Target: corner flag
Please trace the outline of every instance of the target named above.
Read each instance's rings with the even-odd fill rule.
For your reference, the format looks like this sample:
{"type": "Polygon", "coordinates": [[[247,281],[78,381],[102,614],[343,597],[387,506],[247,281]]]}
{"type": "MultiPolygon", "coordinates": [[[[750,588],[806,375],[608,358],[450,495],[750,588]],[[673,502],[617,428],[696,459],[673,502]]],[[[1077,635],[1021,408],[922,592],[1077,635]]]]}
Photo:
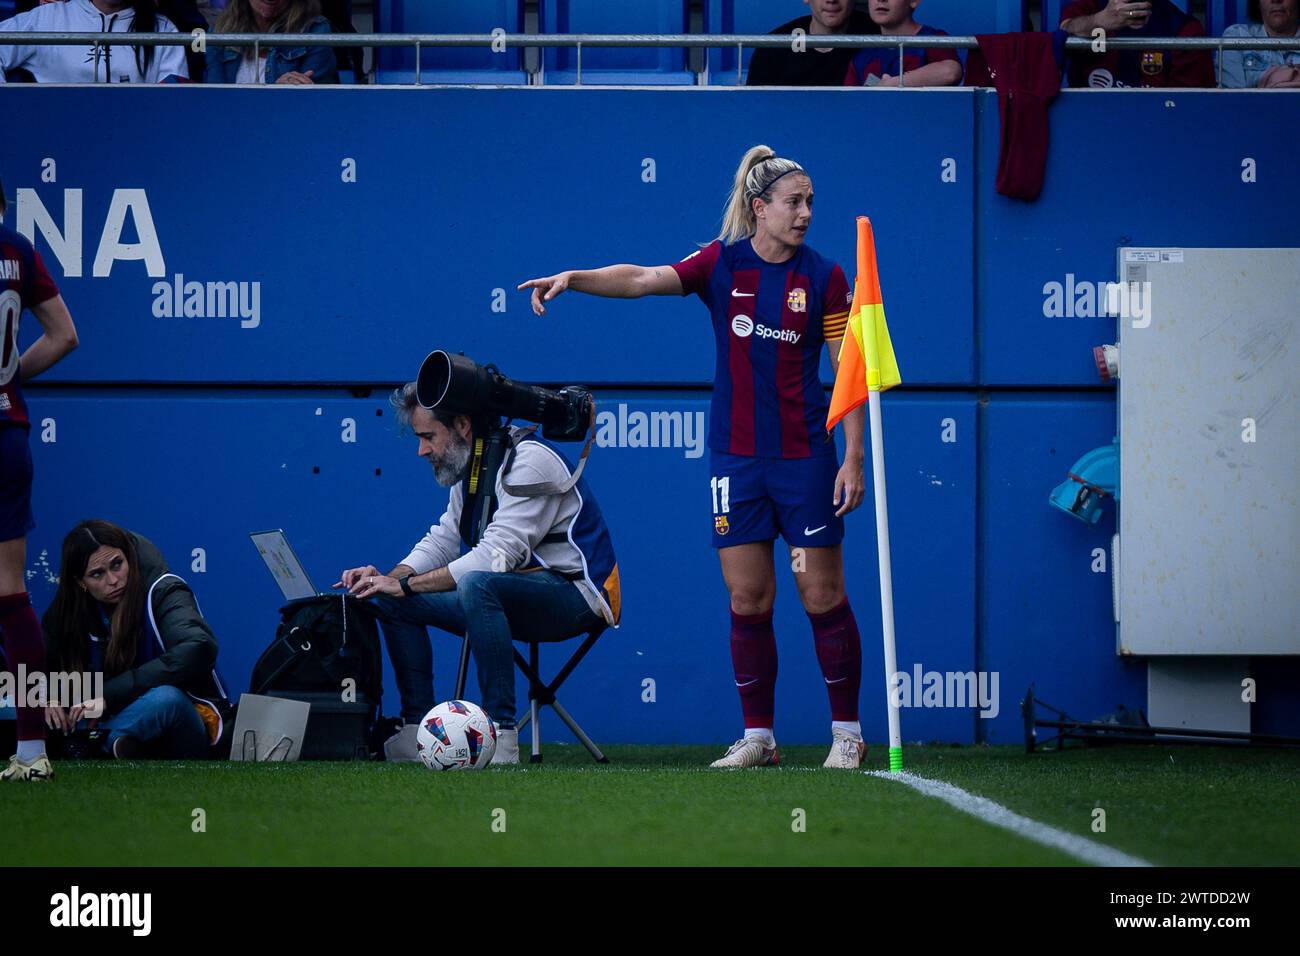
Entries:
{"type": "Polygon", "coordinates": [[[826,426],[828,431],[848,412],[865,403],[870,391],[883,391],[902,382],[887,327],[880,288],[872,227],[867,217],[857,217],[857,272],[848,325],[849,334],[843,340],[826,426]]]}
{"type": "Polygon", "coordinates": [[[872,453],[873,493],[876,517],[889,744],[889,768],[891,772],[902,772],[903,760],[899,707],[894,695],[896,660],[894,615],[885,474],[881,391],[902,383],[886,324],[878,277],[873,234],[869,218],[857,217],[857,275],[848,328],[853,333],[844,337],[827,423],[828,432],[846,414],[863,404],[867,404],[872,453]]]}

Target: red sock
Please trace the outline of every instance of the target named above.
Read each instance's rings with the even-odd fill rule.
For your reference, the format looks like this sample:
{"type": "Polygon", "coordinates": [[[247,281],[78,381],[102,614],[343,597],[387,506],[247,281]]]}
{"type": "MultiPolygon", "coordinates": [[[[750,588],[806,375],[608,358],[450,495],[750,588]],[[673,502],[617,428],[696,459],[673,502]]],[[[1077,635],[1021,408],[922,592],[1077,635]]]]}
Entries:
{"type": "MultiPolygon", "coordinates": [[[[24,665],[27,675],[44,673],[46,665],[42,628],[31,604],[30,595],[26,591],[0,597],[0,634],[9,668],[16,680],[20,665],[24,665]]],[[[44,740],[45,730],[43,709],[24,706],[26,687],[16,687],[17,740],[44,740]]]]}
{"type": "Polygon", "coordinates": [[[808,614],[813,630],[816,652],[827,687],[833,721],[858,721],[858,707],[861,678],[861,650],[860,637],[855,618],[846,597],[838,607],[820,614],[808,614]]]}
{"type": "Polygon", "coordinates": [[[772,623],[773,615],[771,609],[764,614],[749,615],[731,614],[731,651],[736,684],[740,695],[745,728],[773,728],[775,683],[777,671],[777,651],[772,623]]]}

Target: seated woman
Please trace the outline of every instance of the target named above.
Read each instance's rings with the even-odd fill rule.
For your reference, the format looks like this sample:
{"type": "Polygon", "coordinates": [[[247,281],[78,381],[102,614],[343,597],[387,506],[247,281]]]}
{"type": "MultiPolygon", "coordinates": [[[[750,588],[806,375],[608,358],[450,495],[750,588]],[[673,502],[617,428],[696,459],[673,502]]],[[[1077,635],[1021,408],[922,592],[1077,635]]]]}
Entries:
{"type": "MultiPolygon", "coordinates": [[[[256,63],[252,48],[209,45],[206,52],[207,60],[206,83],[278,83],[308,85],[339,83],[335,50],[325,46],[261,46],[256,63]]],[[[331,33],[329,21],[322,16],[319,0],[232,0],[214,26],[214,33],[331,33]]]]}
{"type": "MultiPolygon", "coordinates": [[[[1221,55],[1222,86],[1226,88],[1267,88],[1300,89],[1300,50],[1224,50],[1221,55]]],[[[1248,15],[1252,22],[1229,25],[1223,32],[1225,38],[1248,37],[1300,38],[1300,0],[1249,0],[1248,15]]]]}
{"type": "Polygon", "coordinates": [[[170,572],[159,550],[149,540],[103,520],[86,520],[74,528],[64,539],[58,590],[42,621],[49,671],[104,673],[103,696],[72,707],[47,706],[46,719],[49,728],[71,733],[81,725],[108,731],[102,747],[117,758],[149,756],[184,759],[208,757],[222,739],[230,708],[215,666],[218,645],[186,582],[170,572]],[[93,718],[82,723],[83,713],[93,718]]]}

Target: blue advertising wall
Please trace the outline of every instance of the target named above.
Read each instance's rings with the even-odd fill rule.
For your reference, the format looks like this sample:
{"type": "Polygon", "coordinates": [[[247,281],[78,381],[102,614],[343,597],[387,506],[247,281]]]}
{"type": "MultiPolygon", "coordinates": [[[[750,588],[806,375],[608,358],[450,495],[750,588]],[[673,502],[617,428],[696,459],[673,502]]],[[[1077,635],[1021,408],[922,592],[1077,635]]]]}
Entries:
{"type": "MultiPolygon", "coordinates": [[[[906,384],[884,399],[900,671],[997,672],[998,697],[984,719],[972,708],[913,707],[902,715],[907,740],[1018,742],[1018,703],[1026,686],[1082,718],[1145,704],[1145,665],[1115,657],[1109,569],[1094,571],[1093,548],[1108,549],[1114,513],[1091,529],[1047,507],[1047,494],[1079,456],[1114,435],[1113,389],[1098,383],[1090,349],[1115,338],[1115,319],[1089,314],[1082,283],[1114,280],[1117,245],[1294,246],[1299,238],[1293,162],[1300,141],[1300,100],[1282,95],[1210,92],[1064,92],[1054,107],[1046,190],[1034,205],[994,194],[999,142],[997,98],[982,91],[438,89],[80,89],[0,88],[0,115],[17,117],[26,135],[0,145],[9,223],[32,235],[74,313],[82,347],[31,387],[38,529],[29,540],[29,586],[40,611],[52,597],[61,535],[81,517],[108,517],[153,539],[193,586],[221,641],[221,670],[238,690],[274,631],[279,594],[246,533],[283,526],[319,588],[330,586],[343,566],[396,563],[441,511],[447,497],[394,424],[386,398],[432,348],[459,350],[525,381],[593,384],[602,413],[681,413],[685,422],[706,423],[714,353],[705,310],[695,299],[612,300],[565,294],[538,319],[517,283],[566,268],[675,261],[712,238],[735,167],[746,147],[762,141],[809,169],[817,198],[809,243],[852,269],[855,214],[872,216],[892,337],[906,384]],[[1076,293],[1057,309],[1051,284],[1076,293]]],[[[570,710],[599,741],[730,741],[740,723],[729,663],[726,596],[711,547],[708,456],[701,446],[634,448],[616,440],[595,449],[587,472],[613,531],[624,589],[624,627],[602,639],[564,695],[570,710]]],[[[779,736],[788,741],[824,739],[828,713],[806,618],[782,561],[777,604],[779,736]]],[[[863,720],[870,740],[886,736],[875,540],[870,498],[850,519],[844,559],[864,644],[863,720]]],[[[1257,661],[1253,671],[1276,692],[1255,729],[1295,732],[1300,678],[1284,661],[1257,661]]],[[[450,695],[458,640],[434,635],[439,697],[450,695]]],[[[385,711],[398,710],[390,673],[385,711]]],[[[39,331],[29,316],[21,343],[39,331]]]]}

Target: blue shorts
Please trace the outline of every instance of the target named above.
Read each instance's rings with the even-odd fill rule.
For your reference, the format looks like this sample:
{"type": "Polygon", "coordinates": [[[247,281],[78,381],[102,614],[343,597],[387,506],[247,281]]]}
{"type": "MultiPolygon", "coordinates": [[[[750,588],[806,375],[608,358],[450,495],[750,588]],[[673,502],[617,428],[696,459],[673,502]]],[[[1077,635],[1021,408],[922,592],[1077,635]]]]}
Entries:
{"type": "Polygon", "coordinates": [[[843,519],[835,515],[834,488],[839,466],[834,454],[796,459],[764,458],[734,455],[710,451],[710,487],[713,516],[712,544],[717,549],[755,542],[772,541],[780,534],[791,547],[828,547],[838,545],[844,536],[843,519]]]}
{"type": "Polygon", "coordinates": [[[24,537],[36,527],[31,507],[31,492],[33,477],[33,468],[30,450],[28,428],[16,425],[0,424],[0,542],[24,537]]]}

